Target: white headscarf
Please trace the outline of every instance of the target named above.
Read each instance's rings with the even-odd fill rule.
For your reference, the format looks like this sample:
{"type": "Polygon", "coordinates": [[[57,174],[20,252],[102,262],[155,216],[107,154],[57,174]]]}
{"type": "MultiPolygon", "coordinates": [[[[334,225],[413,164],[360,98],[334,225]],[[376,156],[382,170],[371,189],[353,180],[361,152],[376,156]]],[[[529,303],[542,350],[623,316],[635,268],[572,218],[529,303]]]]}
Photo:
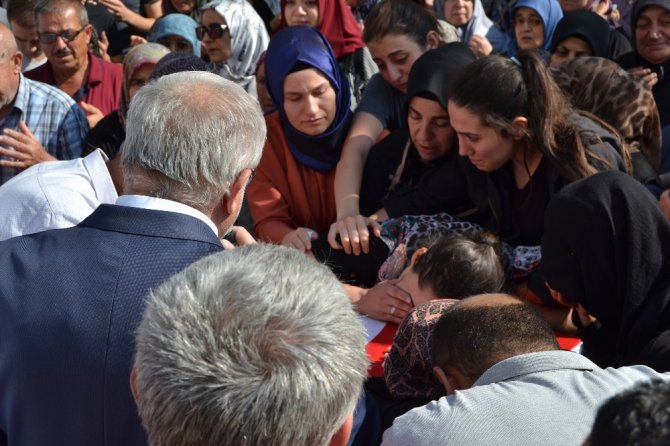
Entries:
{"type": "Polygon", "coordinates": [[[269,37],[263,21],[251,5],[245,0],[216,0],[205,4],[201,8],[201,12],[208,9],[213,9],[224,18],[229,29],[231,38],[231,56],[223,63],[223,67],[217,64],[218,74],[227,79],[237,83],[253,96],[256,97],[255,80],[255,69],[261,55],[267,48],[269,41],[269,37]]]}

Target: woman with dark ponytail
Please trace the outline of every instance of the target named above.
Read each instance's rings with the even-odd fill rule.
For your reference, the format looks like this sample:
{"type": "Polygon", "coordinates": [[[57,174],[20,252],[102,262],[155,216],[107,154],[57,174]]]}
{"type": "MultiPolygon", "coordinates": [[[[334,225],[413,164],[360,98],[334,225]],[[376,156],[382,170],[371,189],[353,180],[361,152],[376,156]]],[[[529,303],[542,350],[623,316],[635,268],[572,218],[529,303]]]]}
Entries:
{"type": "Polygon", "coordinates": [[[462,165],[466,175],[471,196],[477,207],[487,221],[485,225],[513,245],[539,245],[542,233],[545,207],[552,196],[566,184],[591,175],[601,170],[626,170],[627,150],[615,131],[597,118],[574,111],[552,78],[543,61],[531,51],[520,51],[516,58],[508,59],[496,56],[481,59],[468,66],[451,80],[448,110],[452,126],[457,132],[462,165]]]}

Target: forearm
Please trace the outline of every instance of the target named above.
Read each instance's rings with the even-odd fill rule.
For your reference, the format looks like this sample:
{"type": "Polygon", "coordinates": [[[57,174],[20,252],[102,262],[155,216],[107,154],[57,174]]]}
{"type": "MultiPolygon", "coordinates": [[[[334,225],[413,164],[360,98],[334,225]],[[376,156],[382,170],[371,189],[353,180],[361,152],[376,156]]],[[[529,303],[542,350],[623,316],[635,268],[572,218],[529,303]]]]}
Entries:
{"type": "Polygon", "coordinates": [[[364,112],[356,115],[347,139],[344,144],[341,158],[337,168],[334,186],[338,219],[359,214],[360,191],[363,171],[368,154],[376,139],[383,130],[381,123],[373,115],[364,112]]]}
{"type": "Polygon", "coordinates": [[[357,286],[346,284],[342,284],[346,294],[355,309],[358,303],[368,290],[357,286]]]}

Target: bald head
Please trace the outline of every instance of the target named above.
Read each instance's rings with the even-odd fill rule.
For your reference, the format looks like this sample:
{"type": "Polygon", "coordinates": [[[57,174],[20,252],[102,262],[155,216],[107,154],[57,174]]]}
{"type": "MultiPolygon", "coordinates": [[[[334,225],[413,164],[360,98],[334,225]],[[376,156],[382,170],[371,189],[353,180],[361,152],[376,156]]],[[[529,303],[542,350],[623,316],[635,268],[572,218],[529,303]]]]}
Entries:
{"type": "Polygon", "coordinates": [[[18,52],[15,39],[10,29],[4,25],[0,23],[0,118],[4,118],[11,110],[19,88],[22,60],[22,54],[18,52]]]}
{"type": "Polygon", "coordinates": [[[458,303],[442,316],[436,326],[433,335],[433,365],[443,369],[454,368],[473,383],[485,371],[496,363],[514,356],[534,352],[556,350],[560,348],[551,327],[539,312],[532,306],[512,296],[504,294],[484,294],[467,298],[458,303]]]}
{"type": "Polygon", "coordinates": [[[5,58],[13,56],[18,50],[17,44],[13,34],[9,27],[2,23],[0,23],[0,59],[5,59],[5,58]]]}

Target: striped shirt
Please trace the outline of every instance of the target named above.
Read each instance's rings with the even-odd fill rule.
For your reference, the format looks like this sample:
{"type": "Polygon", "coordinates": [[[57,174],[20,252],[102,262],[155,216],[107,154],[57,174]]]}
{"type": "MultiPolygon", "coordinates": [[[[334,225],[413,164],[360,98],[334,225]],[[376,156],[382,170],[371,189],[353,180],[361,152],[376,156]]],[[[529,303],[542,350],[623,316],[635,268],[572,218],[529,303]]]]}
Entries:
{"type": "MultiPolygon", "coordinates": [[[[19,121],[23,120],[48,153],[60,160],[73,159],[81,156],[84,139],[88,131],[88,125],[86,117],[83,111],[68,95],[57,88],[40,82],[30,80],[20,75],[19,87],[12,109],[0,123],[0,131],[7,128],[19,131],[19,121]]],[[[19,173],[20,169],[14,168],[0,167],[0,185],[19,173]]]]}

